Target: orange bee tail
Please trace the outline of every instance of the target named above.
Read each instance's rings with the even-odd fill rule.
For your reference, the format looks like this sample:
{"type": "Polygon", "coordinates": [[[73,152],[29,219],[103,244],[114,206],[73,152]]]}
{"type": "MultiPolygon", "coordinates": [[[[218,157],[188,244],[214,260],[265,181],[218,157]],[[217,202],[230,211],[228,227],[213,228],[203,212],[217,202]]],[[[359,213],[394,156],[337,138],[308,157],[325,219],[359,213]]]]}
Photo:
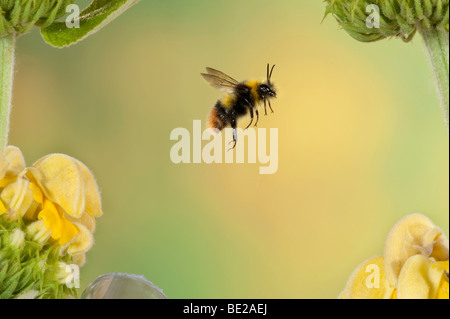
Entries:
{"type": "Polygon", "coordinates": [[[218,116],[215,108],[213,108],[210,113],[209,115],[208,122],[208,126],[211,128],[215,128],[219,130],[222,130],[225,126],[223,120],[218,116]]]}

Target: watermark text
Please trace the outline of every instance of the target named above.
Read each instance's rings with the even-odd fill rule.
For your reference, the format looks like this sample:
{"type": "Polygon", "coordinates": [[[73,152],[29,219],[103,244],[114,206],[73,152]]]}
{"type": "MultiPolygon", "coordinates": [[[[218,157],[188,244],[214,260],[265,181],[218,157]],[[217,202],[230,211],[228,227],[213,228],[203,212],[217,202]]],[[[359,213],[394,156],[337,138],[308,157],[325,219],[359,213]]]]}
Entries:
{"type": "Polygon", "coordinates": [[[194,120],[193,124],[192,137],[189,130],[181,127],[173,129],[170,135],[170,140],[177,141],[172,147],[170,151],[170,158],[172,162],[176,164],[203,163],[209,164],[214,163],[222,164],[239,163],[260,163],[259,174],[274,174],[278,169],[278,128],[272,128],[269,129],[261,128],[236,129],[237,139],[236,147],[232,149],[230,144],[233,140],[233,128],[225,128],[223,132],[213,129],[207,129],[202,132],[200,120],[194,120]],[[203,141],[208,141],[204,146],[203,141]]]}

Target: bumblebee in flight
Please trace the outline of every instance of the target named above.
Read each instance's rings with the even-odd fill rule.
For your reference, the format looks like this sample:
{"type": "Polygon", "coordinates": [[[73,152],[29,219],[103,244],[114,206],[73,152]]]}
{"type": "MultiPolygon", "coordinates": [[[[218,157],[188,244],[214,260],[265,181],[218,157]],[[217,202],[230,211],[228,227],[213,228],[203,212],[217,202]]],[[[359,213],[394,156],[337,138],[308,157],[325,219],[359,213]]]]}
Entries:
{"type": "Polygon", "coordinates": [[[270,99],[276,97],[276,91],[271,80],[272,73],[275,66],[270,67],[267,63],[267,78],[264,82],[256,80],[252,80],[240,82],[227,75],[220,71],[207,67],[206,69],[207,73],[201,73],[204,79],[212,86],[227,93],[224,97],[218,100],[212,109],[209,116],[209,127],[218,129],[220,131],[229,126],[233,129],[233,148],[235,147],[237,139],[236,127],[238,119],[250,113],[251,120],[246,129],[253,123],[255,113],[256,115],[255,127],[258,123],[259,115],[257,107],[263,104],[265,113],[267,116],[267,104],[273,114],[273,110],[270,103],[270,99]]]}

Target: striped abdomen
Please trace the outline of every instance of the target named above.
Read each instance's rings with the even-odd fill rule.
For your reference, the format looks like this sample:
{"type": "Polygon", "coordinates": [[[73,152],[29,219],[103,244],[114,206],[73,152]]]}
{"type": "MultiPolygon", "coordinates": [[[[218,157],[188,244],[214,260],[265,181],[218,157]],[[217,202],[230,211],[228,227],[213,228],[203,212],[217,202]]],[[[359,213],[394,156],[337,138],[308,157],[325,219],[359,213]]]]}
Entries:
{"type": "Polygon", "coordinates": [[[220,99],[212,109],[209,115],[208,122],[210,128],[215,128],[219,130],[221,130],[225,128],[229,123],[229,116],[227,116],[227,110],[222,104],[220,99]]]}

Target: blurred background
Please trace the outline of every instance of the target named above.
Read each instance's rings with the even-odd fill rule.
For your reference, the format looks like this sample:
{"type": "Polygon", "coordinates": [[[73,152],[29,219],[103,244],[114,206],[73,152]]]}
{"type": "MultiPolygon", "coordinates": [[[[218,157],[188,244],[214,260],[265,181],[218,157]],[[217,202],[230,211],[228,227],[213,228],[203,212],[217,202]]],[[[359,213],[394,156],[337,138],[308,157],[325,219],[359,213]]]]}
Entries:
{"type": "Polygon", "coordinates": [[[326,5],[322,1],[271,0],[245,1],[172,0],[168,1],[142,1],[98,33],[70,48],[56,49],[45,44],[36,30],[18,40],[18,44],[10,143],[21,147],[28,165],[48,153],[66,153],[84,162],[94,173],[102,193],[104,215],[97,220],[96,243],[87,255],[87,264],[82,268],[81,289],[101,274],[115,272],[141,274],[161,288],[169,298],[336,298],[355,267],[369,257],[383,254],[385,237],[396,221],[410,213],[424,213],[449,235],[449,144],[430,69],[419,37],[407,44],[395,39],[369,44],[359,43],[342,31],[331,15],[321,23],[326,5]],[[199,75],[207,65],[222,70],[237,79],[264,78],[267,62],[277,64],[272,79],[279,91],[279,98],[272,104],[276,113],[260,118],[258,126],[279,129],[279,168],[275,175],[259,175],[258,164],[173,164],[168,153],[175,143],[168,138],[175,127],[184,127],[192,131],[193,119],[205,120],[220,93],[209,86],[199,75]]]}

